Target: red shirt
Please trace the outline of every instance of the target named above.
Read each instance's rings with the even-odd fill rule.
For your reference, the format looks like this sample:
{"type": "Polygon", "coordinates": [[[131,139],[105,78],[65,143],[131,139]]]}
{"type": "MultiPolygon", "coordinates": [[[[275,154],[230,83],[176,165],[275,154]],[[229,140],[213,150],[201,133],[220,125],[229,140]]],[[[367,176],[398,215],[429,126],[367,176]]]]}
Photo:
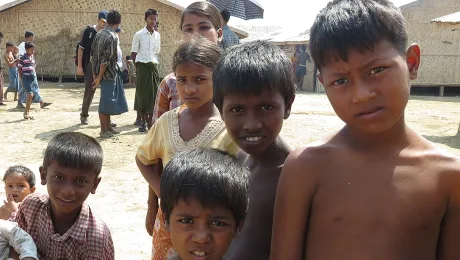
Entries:
{"type": "Polygon", "coordinates": [[[90,260],[114,260],[114,249],[110,231],[104,222],[93,214],[86,202],[82,205],[80,214],[73,226],[63,235],[56,233],[50,215],[50,200],[47,194],[31,194],[25,198],[19,207],[17,214],[14,219],[20,227],[30,234],[37,246],[38,253],[41,260],[90,260]]]}

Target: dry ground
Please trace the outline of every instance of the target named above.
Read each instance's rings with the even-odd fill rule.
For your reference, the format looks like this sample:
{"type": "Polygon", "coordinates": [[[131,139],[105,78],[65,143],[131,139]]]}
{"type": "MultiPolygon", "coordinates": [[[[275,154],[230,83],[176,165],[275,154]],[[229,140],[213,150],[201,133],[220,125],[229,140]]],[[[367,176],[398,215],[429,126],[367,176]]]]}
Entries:
{"type": "MultiPolygon", "coordinates": [[[[149,259],[151,240],[144,228],[144,219],[146,210],[147,186],[137,169],[134,159],[136,149],[144,135],[138,132],[133,125],[135,114],[133,110],[134,89],[125,89],[131,111],[112,119],[119,125],[118,129],[122,131],[118,140],[100,140],[105,154],[101,184],[96,194],[89,197],[89,202],[93,210],[97,212],[104,218],[112,232],[116,250],[116,259],[149,259]]],[[[78,123],[83,93],[82,84],[74,83],[68,84],[40,83],[43,100],[54,103],[49,109],[39,109],[37,104],[33,105],[32,113],[36,119],[32,121],[26,121],[22,119],[23,110],[15,108],[16,102],[6,101],[8,106],[0,108],[0,144],[2,148],[2,156],[0,156],[0,174],[2,175],[8,166],[15,164],[23,164],[29,167],[38,175],[38,169],[42,160],[42,154],[47,143],[55,134],[65,131],[76,131],[85,133],[98,138],[99,130],[97,108],[99,97],[97,92],[90,110],[89,125],[83,126],[78,123]]],[[[456,136],[460,115],[460,103],[458,98],[421,97],[413,96],[408,104],[407,119],[410,126],[430,140],[460,156],[460,136],[456,136]]],[[[292,115],[285,123],[282,134],[291,144],[297,147],[318,139],[339,129],[343,124],[336,116],[324,94],[297,94],[292,115]]],[[[38,192],[46,192],[45,187],[38,185],[38,192]]]]}

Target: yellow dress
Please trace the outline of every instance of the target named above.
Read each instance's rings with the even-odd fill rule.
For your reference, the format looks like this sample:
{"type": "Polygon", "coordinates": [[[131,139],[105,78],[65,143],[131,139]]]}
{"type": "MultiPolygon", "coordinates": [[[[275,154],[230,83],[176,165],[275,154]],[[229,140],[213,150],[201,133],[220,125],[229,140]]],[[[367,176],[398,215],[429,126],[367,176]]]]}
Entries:
{"type": "MultiPolygon", "coordinates": [[[[185,106],[177,108],[162,115],[155,123],[139,147],[137,153],[137,158],[145,165],[150,165],[155,164],[161,157],[164,167],[176,153],[197,148],[212,148],[222,150],[236,156],[239,149],[227,133],[224,123],[220,118],[210,118],[203,130],[194,138],[186,143],[180,136],[179,127],[179,113],[185,106]]],[[[169,233],[166,231],[162,222],[162,212],[159,208],[156,218],[153,233],[152,260],[164,260],[176,254],[173,248],[169,233]]]]}

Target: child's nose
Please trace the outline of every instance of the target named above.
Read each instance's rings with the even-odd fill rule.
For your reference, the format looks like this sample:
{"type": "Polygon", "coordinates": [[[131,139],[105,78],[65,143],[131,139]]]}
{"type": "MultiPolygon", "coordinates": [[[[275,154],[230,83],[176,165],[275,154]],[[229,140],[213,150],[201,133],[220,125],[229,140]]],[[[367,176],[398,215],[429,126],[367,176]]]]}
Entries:
{"type": "Polygon", "coordinates": [[[262,124],[257,115],[251,114],[253,113],[248,113],[248,115],[246,119],[245,120],[243,127],[245,131],[253,133],[258,131],[262,128],[262,124]]]}
{"type": "Polygon", "coordinates": [[[210,240],[210,234],[207,229],[202,229],[200,230],[199,230],[193,234],[193,241],[198,243],[205,244],[203,243],[208,243],[210,240]]]}

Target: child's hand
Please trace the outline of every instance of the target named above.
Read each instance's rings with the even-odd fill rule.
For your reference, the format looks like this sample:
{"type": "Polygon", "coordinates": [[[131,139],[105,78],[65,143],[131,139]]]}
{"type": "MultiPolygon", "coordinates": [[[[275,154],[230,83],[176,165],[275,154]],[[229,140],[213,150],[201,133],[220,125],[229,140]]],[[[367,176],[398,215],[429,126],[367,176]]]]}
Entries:
{"type": "Polygon", "coordinates": [[[17,211],[18,209],[19,203],[17,203],[15,202],[12,194],[10,193],[11,194],[7,194],[7,201],[4,201],[4,205],[1,208],[6,210],[11,213],[10,214],[17,211]]]}
{"type": "Polygon", "coordinates": [[[146,229],[149,235],[152,236],[155,222],[158,209],[159,208],[151,208],[149,207],[146,217],[145,224],[146,229]]]}

